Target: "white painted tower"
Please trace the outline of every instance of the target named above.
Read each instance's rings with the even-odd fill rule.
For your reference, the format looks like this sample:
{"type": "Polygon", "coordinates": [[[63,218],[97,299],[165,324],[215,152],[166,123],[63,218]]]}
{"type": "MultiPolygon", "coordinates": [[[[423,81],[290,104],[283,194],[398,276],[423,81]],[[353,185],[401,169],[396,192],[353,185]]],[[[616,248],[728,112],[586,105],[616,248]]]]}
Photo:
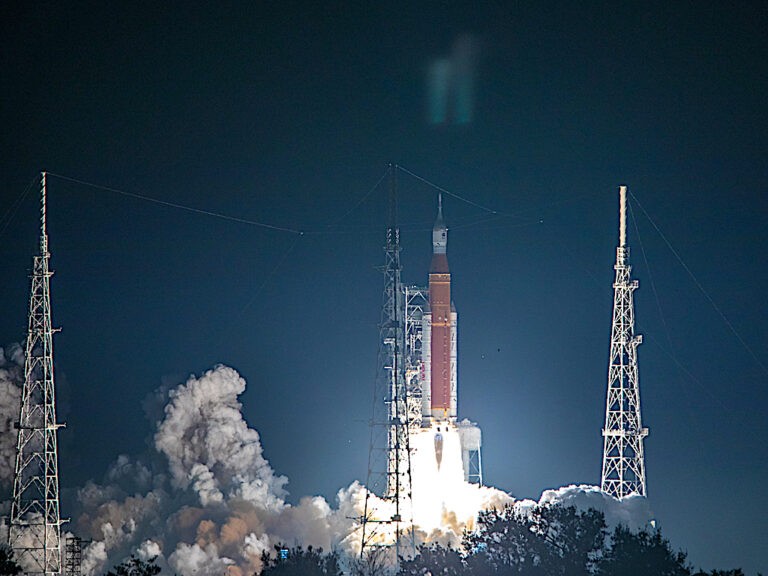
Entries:
{"type": "Polygon", "coordinates": [[[29,309],[28,328],[25,351],[25,379],[23,387],[19,420],[16,425],[18,430],[13,496],[8,543],[25,575],[59,575],[62,570],[61,521],[60,516],[57,441],[57,430],[62,424],[57,423],[53,363],[53,330],[51,318],[50,285],[49,251],[46,223],[46,173],[42,172],[41,190],[41,221],[40,254],[34,257],[29,309]]]}
{"type": "Polygon", "coordinates": [[[601,487],[603,492],[620,499],[633,495],[646,496],[646,482],[643,439],[648,435],[648,429],[642,426],[638,377],[637,348],[643,337],[635,334],[633,294],[638,285],[637,280],[631,280],[631,267],[629,263],[629,248],[626,244],[626,186],[620,186],[620,212],[619,243],[616,254],[613,315],[606,403],[605,424],[602,432],[604,439],[601,487]]]}

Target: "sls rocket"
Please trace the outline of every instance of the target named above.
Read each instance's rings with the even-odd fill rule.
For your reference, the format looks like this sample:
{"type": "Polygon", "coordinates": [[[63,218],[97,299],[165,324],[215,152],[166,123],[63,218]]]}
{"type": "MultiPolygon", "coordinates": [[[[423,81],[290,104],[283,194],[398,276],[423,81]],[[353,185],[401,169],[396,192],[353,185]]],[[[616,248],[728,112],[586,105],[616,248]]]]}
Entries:
{"type": "Polygon", "coordinates": [[[429,276],[429,294],[428,335],[429,347],[427,372],[425,380],[429,380],[429,406],[423,406],[423,413],[433,421],[455,421],[457,397],[456,390],[456,330],[457,316],[451,302],[451,277],[447,257],[447,229],[442,214],[442,196],[438,198],[438,215],[432,230],[433,252],[429,276]]]}
{"type": "MultiPolygon", "coordinates": [[[[421,314],[421,344],[418,348],[420,359],[421,417],[420,428],[411,432],[414,502],[421,500],[440,504],[445,501],[454,486],[463,482],[482,483],[482,465],[480,455],[482,436],[479,426],[467,419],[457,420],[457,314],[451,299],[451,275],[447,258],[447,228],[443,219],[441,195],[439,196],[437,217],[432,232],[433,253],[429,273],[429,289],[417,288],[428,302],[415,306],[413,312],[421,314]]],[[[442,518],[442,504],[432,511],[437,519],[442,518]]]]}

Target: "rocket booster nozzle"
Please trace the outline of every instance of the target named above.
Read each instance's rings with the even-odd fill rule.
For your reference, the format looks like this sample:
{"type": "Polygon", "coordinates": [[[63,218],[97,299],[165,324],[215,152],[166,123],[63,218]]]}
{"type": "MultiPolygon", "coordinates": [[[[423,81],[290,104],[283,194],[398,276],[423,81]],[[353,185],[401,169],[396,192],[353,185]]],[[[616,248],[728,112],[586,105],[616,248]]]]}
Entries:
{"type": "Polygon", "coordinates": [[[435,454],[438,471],[440,469],[442,461],[443,451],[443,439],[442,434],[439,432],[434,435],[435,454]]]}

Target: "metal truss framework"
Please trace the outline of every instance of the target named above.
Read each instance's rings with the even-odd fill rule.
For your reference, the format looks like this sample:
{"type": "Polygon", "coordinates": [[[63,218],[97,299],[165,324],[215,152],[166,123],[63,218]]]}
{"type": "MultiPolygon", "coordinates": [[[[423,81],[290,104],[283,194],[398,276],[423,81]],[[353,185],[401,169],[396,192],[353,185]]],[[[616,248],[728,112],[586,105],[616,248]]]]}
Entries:
{"type": "Polygon", "coordinates": [[[67,537],[65,544],[65,576],[81,576],[82,572],[82,550],[83,540],[76,536],[67,537]]]}
{"type": "Polygon", "coordinates": [[[466,476],[467,482],[477,484],[483,486],[482,463],[481,450],[473,450],[468,452],[468,461],[466,465],[466,476]]]}
{"type": "Polygon", "coordinates": [[[429,308],[429,293],[428,288],[416,286],[404,286],[402,290],[405,309],[404,313],[405,373],[408,413],[410,430],[415,431],[421,427],[423,415],[422,402],[422,384],[424,367],[422,358],[423,342],[423,319],[429,308]]]}
{"type": "MultiPolygon", "coordinates": [[[[466,482],[483,486],[482,458],[480,442],[471,446],[462,445],[462,462],[464,470],[466,482]]],[[[460,432],[462,427],[468,425],[476,429],[476,425],[467,421],[458,423],[460,432]]]]}
{"type": "Polygon", "coordinates": [[[601,486],[603,492],[620,499],[633,495],[646,496],[646,482],[643,440],[648,434],[648,429],[642,427],[639,391],[637,356],[637,348],[643,337],[634,333],[634,316],[633,293],[639,283],[631,278],[631,267],[629,263],[629,249],[626,245],[626,187],[622,186],[620,190],[620,234],[615,266],[614,299],[605,423],[603,431],[604,443],[601,486]]]}
{"type": "Polygon", "coordinates": [[[62,567],[57,444],[57,429],[62,426],[56,422],[56,410],[53,365],[53,330],[51,321],[49,253],[46,226],[46,174],[42,173],[41,194],[41,224],[40,255],[34,256],[25,357],[25,380],[23,386],[19,421],[13,496],[9,534],[9,543],[26,575],[59,575],[62,567]]]}
{"type": "Polygon", "coordinates": [[[395,525],[395,558],[399,558],[407,548],[415,550],[411,497],[410,443],[409,439],[411,403],[406,384],[404,297],[401,280],[399,230],[396,225],[396,166],[390,164],[390,224],[387,230],[385,251],[386,257],[384,269],[385,281],[381,316],[378,364],[375,389],[371,439],[366,499],[362,523],[362,535],[361,556],[369,547],[380,545],[379,527],[384,524],[395,525]],[[383,519],[370,501],[370,490],[381,490],[384,483],[382,495],[384,499],[394,503],[395,514],[383,519]],[[382,473],[378,472],[377,456],[382,450],[377,444],[378,433],[382,428],[386,429],[386,462],[385,483],[380,480],[382,473]],[[376,416],[383,397],[385,410],[383,419],[376,416]]]}

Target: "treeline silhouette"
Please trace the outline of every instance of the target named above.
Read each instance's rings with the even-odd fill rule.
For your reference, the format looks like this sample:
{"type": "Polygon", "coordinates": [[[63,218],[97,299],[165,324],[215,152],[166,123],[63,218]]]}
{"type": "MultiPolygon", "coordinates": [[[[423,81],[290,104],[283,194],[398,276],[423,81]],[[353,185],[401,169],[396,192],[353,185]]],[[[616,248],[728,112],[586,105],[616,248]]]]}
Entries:
{"type": "Polygon", "coordinates": [[[609,533],[603,513],[593,509],[581,511],[573,507],[552,505],[535,507],[526,512],[511,507],[481,512],[474,531],[465,533],[460,550],[435,544],[421,547],[417,556],[401,561],[398,574],[404,576],[493,576],[510,575],[533,576],[744,576],[741,569],[706,572],[694,569],[688,562],[685,552],[674,550],[658,529],[651,528],[634,531],[620,525],[609,533]]]}
{"type": "MultiPolygon", "coordinates": [[[[344,558],[336,551],[325,553],[322,549],[276,546],[274,554],[262,553],[262,570],[253,576],[359,576],[686,576],[745,576],[741,569],[703,571],[690,566],[685,552],[674,550],[658,529],[650,527],[634,531],[621,525],[609,532],[603,513],[593,509],[584,511],[558,505],[546,505],[523,511],[511,507],[481,512],[474,530],[465,532],[459,549],[436,544],[422,545],[414,557],[400,560],[398,569],[394,569],[386,559],[386,549],[373,547],[359,559],[344,558]]],[[[104,576],[154,576],[162,572],[153,559],[146,561],[133,556],[115,567],[104,576]]],[[[0,575],[21,574],[10,549],[0,547],[0,575]]]]}
{"type": "MultiPolygon", "coordinates": [[[[436,544],[422,545],[414,558],[402,559],[396,572],[383,561],[375,548],[361,559],[349,563],[346,572],[352,576],[504,576],[510,575],[531,576],[744,576],[742,569],[704,571],[695,569],[690,565],[684,552],[674,550],[658,529],[650,528],[633,531],[622,525],[609,532],[603,513],[593,509],[583,511],[558,505],[547,505],[521,511],[512,507],[481,512],[474,531],[466,531],[459,549],[436,544]]],[[[342,576],[339,554],[298,547],[287,550],[277,545],[275,555],[263,555],[263,570],[255,576],[342,576]]]]}

